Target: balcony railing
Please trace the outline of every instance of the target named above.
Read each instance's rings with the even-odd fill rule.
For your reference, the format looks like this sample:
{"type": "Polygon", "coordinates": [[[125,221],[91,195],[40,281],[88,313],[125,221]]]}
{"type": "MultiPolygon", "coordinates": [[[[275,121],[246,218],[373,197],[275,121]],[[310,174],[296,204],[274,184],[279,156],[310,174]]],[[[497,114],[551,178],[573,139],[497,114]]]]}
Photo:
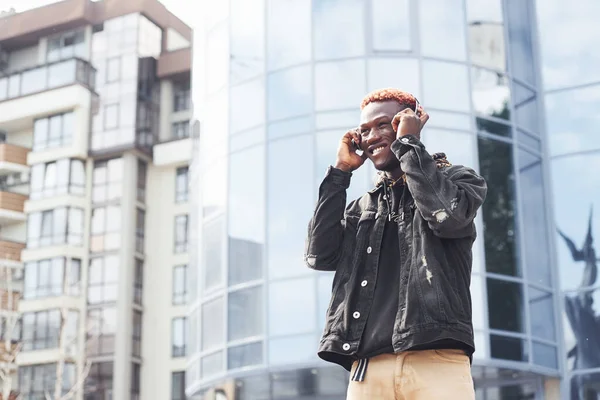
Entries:
{"type": "Polygon", "coordinates": [[[12,211],[17,212],[24,212],[24,204],[27,199],[27,196],[22,194],[7,192],[0,192],[0,209],[12,211]]]}
{"type": "Polygon", "coordinates": [[[95,82],[95,69],[87,61],[76,58],[49,64],[25,70],[0,78],[0,102],[3,101],[33,94],[56,88],[78,83],[93,89],[95,82]]]}
{"type": "Polygon", "coordinates": [[[29,150],[27,148],[11,144],[0,144],[0,162],[5,162],[9,163],[18,164],[25,166],[27,165],[27,157],[29,150]]]}
{"type": "Polygon", "coordinates": [[[21,262],[21,251],[25,248],[25,244],[11,241],[4,240],[0,240],[0,260],[8,260],[17,262],[21,262]]]}

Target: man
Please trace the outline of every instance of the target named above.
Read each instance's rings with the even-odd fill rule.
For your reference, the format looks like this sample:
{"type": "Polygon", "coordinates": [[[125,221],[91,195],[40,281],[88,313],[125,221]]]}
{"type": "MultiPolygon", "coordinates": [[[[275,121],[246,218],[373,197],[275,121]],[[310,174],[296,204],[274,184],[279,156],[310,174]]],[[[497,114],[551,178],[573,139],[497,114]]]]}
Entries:
{"type": "Polygon", "coordinates": [[[429,116],[412,95],[393,89],[382,89],[369,94],[362,102],[361,123],[359,129],[348,131],[341,139],[335,164],[329,168],[319,190],[318,202],[309,226],[305,258],[308,267],[322,271],[335,271],[331,301],[318,354],[322,359],[339,364],[351,372],[347,399],[402,399],[406,400],[443,399],[475,399],[470,367],[474,348],[471,301],[469,288],[472,263],[472,245],[476,236],[474,218],[486,195],[487,187],[484,179],[469,168],[448,163],[443,154],[430,155],[420,140],[420,133],[429,116]],[[352,172],[362,166],[366,159],[370,160],[379,172],[379,180],[375,188],[346,206],[346,190],[350,183],[352,172]]]}

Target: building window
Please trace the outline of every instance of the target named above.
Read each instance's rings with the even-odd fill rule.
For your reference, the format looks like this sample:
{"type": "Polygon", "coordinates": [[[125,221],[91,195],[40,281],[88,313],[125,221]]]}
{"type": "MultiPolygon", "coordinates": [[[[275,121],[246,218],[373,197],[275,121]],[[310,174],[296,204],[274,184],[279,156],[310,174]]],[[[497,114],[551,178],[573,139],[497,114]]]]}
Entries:
{"type": "Polygon", "coordinates": [[[119,104],[109,104],[104,106],[104,118],[103,122],[104,130],[110,130],[118,128],[119,124],[119,104]]]}
{"type": "Polygon", "coordinates": [[[145,212],[139,208],[137,209],[136,224],[136,251],[141,254],[145,253],[144,252],[144,244],[145,222],[145,212]]]}
{"type": "Polygon", "coordinates": [[[113,206],[97,207],[92,210],[90,242],[90,251],[94,253],[115,250],[120,248],[121,244],[121,205],[115,205],[113,206]]]}
{"type": "Polygon", "coordinates": [[[188,110],[190,109],[190,81],[186,82],[173,84],[173,88],[174,96],[173,102],[174,108],[172,109],[176,112],[188,110]]]}
{"type": "Polygon", "coordinates": [[[24,313],[22,317],[23,334],[22,339],[24,351],[36,350],[54,348],[58,346],[61,316],[59,310],[46,310],[38,312],[24,313]]]}
{"type": "Polygon", "coordinates": [[[185,391],[185,371],[172,372],[171,385],[171,400],[186,400],[185,391]]]}
{"type": "Polygon", "coordinates": [[[117,298],[119,263],[119,255],[105,255],[107,256],[92,258],[90,262],[88,278],[88,304],[92,305],[106,303],[116,302],[117,298]]]}
{"type": "Polygon", "coordinates": [[[26,299],[45,298],[43,297],[58,296],[64,294],[76,296],[80,294],[81,262],[79,259],[72,259],[68,260],[63,257],[48,259],[25,263],[24,289],[23,296],[26,299]],[[64,280],[66,275],[66,283],[64,280]]]}
{"type": "Polygon", "coordinates": [[[37,164],[31,167],[30,199],[37,199],[70,193],[81,196],[85,194],[85,168],[83,160],[62,159],[57,161],[43,164],[37,164]]]}
{"type": "Polygon", "coordinates": [[[142,315],[141,311],[135,310],[133,312],[133,318],[132,341],[132,355],[136,357],[141,357],[141,347],[142,325],[142,315]]]}
{"type": "Polygon", "coordinates": [[[112,399],[113,373],[113,362],[111,361],[105,362],[93,363],[87,378],[85,381],[85,387],[93,388],[93,392],[88,394],[86,390],[85,400],[99,400],[112,399]]]}
{"type": "Polygon", "coordinates": [[[73,112],[66,112],[68,113],[58,114],[34,120],[33,143],[33,150],[36,151],[65,146],[70,144],[73,137],[75,125],[73,112]]]}
{"type": "Polygon", "coordinates": [[[142,305],[143,283],[143,261],[139,259],[136,259],[135,262],[134,286],[134,303],[138,305],[142,305]]]}
{"type": "Polygon", "coordinates": [[[90,327],[90,329],[87,335],[87,356],[109,355],[114,353],[116,326],[116,307],[108,307],[110,308],[92,309],[88,309],[88,320],[90,327]]]}
{"type": "Polygon", "coordinates": [[[147,170],[147,163],[141,160],[138,160],[137,181],[137,200],[143,203],[145,202],[146,192],[147,170]]]}
{"type": "Polygon", "coordinates": [[[132,363],[131,386],[131,400],[139,400],[140,396],[140,372],[141,368],[140,364],[134,363],[132,363]]]}
{"type": "Polygon", "coordinates": [[[181,139],[188,138],[190,135],[190,125],[189,121],[182,121],[178,122],[172,123],[172,139],[181,139]]]}
{"type": "Polygon", "coordinates": [[[47,62],[51,62],[75,57],[86,58],[88,52],[86,47],[84,30],[82,29],[77,31],[65,32],[48,39],[47,56],[47,62]]]}
{"type": "Polygon", "coordinates": [[[182,203],[188,201],[189,187],[189,166],[177,168],[176,173],[175,201],[177,203],[182,203]]]}
{"type": "MultiPolygon", "coordinates": [[[[54,393],[54,389],[56,380],[57,364],[37,364],[39,365],[20,366],[18,370],[18,380],[19,384],[18,389],[20,395],[20,399],[46,399],[46,393],[54,393]]],[[[76,382],[76,366],[72,363],[65,363],[63,373],[63,385],[62,394],[66,395],[76,382]]]]}
{"type": "Polygon", "coordinates": [[[187,340],[186,323],[186,317],[180,317],[172,319],[172,357],[186,357],[186,344],[187,340]]]}
{"type": "Polygon", "coordinates": [[[180,215],[175,217],[175,234],[174,253],[180,253],[187,252],[188,242],[188,215],[180,215]]]}
{"type": "Polygon", "coordinates": [[[115,57],[109,58],[106,62],[106,83],[109,83],[117,81],[120,79],[121,63],[121,57],[115,57]]]}
{"type": "Polygon", "coordinates": [[[187,273],[187,265],[180,265],[173,268],[173,284],[172,303],[175,305],[179,305],[186,304],[187,300],[187,291],[186,287],[187,273]]]}
{"type": "Polygon", "coordinates": [[[62,245],[67,244],[81,246],[83,241],[83,210],[78,208],[68,208],[62,207],[51,210],[36,212],[29,214],[28,219],[27,248],[35,248],[56,245],[62,245]]]}
{"type": "Polygon", "coordinates": [[[92,200],[94,204],[109,202],[121,199],[122,191],[123,167],[123,163],[122,158],[112,159],[112,160],[97,162],[94,167],[93,176],[93,189],[92,200]]]}

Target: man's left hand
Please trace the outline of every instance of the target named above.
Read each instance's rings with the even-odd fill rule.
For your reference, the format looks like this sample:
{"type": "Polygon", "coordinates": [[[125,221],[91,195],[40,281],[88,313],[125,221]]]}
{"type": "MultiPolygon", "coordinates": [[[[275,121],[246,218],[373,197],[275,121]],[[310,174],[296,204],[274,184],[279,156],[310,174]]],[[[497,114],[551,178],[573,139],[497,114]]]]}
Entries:
{"type": "Polygon", "coordinates": [[[392,122],[392,125],[397,134],[397,138],[407,135],[413,135],[420,139],[420,133],[423,127],[429,119],[429,115],[424,110],[422,106],[419,106],[417,115],[410,107],[405,109],[396,114],[392,122]]]}

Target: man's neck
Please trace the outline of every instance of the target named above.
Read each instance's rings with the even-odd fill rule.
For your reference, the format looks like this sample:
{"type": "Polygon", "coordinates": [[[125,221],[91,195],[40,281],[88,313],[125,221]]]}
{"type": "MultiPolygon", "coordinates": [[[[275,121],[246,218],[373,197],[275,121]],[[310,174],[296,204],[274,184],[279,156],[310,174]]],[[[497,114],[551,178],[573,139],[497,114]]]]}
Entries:
{"type": "Polygon", "coordinates": [[[388,179],[395,181],[397,180],[404,175],[404,173],[400,167],[397,168],[391,171],[385,171],[383,175],[388,179]]]}

